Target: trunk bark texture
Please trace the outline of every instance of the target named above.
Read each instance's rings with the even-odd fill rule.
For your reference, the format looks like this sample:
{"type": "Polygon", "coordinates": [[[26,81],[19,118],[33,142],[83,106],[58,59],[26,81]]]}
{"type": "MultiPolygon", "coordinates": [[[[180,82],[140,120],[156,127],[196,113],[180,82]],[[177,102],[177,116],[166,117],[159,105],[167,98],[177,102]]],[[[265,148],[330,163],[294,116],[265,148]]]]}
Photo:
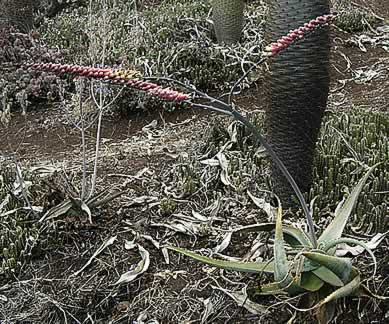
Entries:
{"type": "MultiPolygon", "coordinates": [[[[329,51],[330,47],[329,28],[325,27],[309,35],[275,57],[270,60],[269,71],[266,76],[266,83],[268,140],[288,169],[303,192],[308,191],[312,181],[312,166],[316,142],[317,141],[323,115],[326,106],[329,89],[329,51]]],[[[270,14],[267,31],[267,42],[273,42],[290,31],[321,15],[330,13],[329,0],[272,0],[270,4],[270,14]]],[[[283,206],[294,207],[293,192],[290,186],[275,164],[272,168],[272,175],[274,190],[283,202],[283,206]]]]}
{"type": "Polygon", "coordinates": [[[214,26],[217,39],[219,43],[223,43],[230,44],[234,43],[239,42],[242,33],[244,18],[244,0],[212,0],[213,16],[214,26]]]}

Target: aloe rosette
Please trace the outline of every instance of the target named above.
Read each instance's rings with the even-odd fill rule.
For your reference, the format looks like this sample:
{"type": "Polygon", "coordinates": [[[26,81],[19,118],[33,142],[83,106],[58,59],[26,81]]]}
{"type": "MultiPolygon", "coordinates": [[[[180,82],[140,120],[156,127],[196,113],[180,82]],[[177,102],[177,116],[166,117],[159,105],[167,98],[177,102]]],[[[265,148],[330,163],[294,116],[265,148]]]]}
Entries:
{"type": "Polygon", "coordinates": [[[318,245],[316,249],[308,234],[301,229],[292,225],[282,225],[282,209],[278,208],[277,219],[275,223],[256,224],[231,231],[235,233],[246,232],[275,231],[274,249],[274,260],[255,262],[236,262],[220,260],[200,255],[181,248],[170,246],[168,248],[197,260],[215,267],[236,271],[260,274],[265,273],[272,274],[275,282],[251,289],[252,296],[266,295],[287,294],[294,296],[305,293],[310,294],[311,303],[304,311],[319,310],[317,314],[319,323],[328,323],[330,314],[333,310],[334,303],[337,299],[348,296],[367,296],[382,299],[387,299],[374,294],[362,283],[360,271],[352,263],[352,258],[336,256],[336,246],[344,243],[362,246],[374,260],[374,276],[376,269],[376,261],[373,253],[363,241],[347,238],[341,238],[348,220],[357,202],[358,197],[369,177],[378,165],[378,164],[369,169],[346,199],[338,205],[334,218],[318,239],[318,245]]]}

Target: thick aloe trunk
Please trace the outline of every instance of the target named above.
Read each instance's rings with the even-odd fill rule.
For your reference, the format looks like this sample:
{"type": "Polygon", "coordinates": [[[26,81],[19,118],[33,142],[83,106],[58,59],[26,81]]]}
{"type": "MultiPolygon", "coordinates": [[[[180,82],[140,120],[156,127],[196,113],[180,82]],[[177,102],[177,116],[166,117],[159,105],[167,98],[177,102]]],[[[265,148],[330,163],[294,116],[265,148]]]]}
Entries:
{"type": "MultiPolygon", "coordinates": [[[[270,64],[266,82],[267,86],[269,141],[296,181],[302,191],[308,191],[312,180],[312,165],[315,146],[318,136],[322,118],[326,105],[329,88],[329,49],[330,45],[328,26],[315,32],[272,59],[270,64]]],[[[329,0],[271,0],[270,5],[270,16],[267,31],[267,41],[274,41],[313,18],[329,13],[329,0]]],[[[277,167],[273,166],[272,172],[275,191],[286,206],[293,206],[292,189],[277,167]]]]}
{"type": "Polygon", "coordinates": [[[15,27],[23,32],[27,32],[31,30],[33,26],[33,0],[0,0],[0,27],[11,26],[15,27]]]}
{"type": "Polygon", "coordinates": [[[240,40],[242,32],[244,17],[244,0],[212,0],[213,18],[216,36],[219,43],[223,43],[230,44],[238,42],[240,40]]]}

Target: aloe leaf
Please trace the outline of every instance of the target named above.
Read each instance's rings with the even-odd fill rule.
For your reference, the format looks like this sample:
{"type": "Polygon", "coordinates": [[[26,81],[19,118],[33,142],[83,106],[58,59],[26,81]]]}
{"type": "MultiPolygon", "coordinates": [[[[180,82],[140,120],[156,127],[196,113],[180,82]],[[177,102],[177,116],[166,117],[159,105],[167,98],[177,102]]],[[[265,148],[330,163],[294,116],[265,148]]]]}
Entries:
{"type": "Polygon", "coordinates": [[[251,288],[251,290],[255,296],[260,296],[279,295],[286,295],[289,293],[284,289],[280,288],[280,283],[278,282],[272,282],[264,285],[260,285],[258,288],[251,288]]]}
{"type": "Polygon", "coordinates": [[[311,272],[311,271],[316,269],[321,266],[319,264],[309,260],[310,259],[305,259],[304,262],[303,267],[301,272],[311,272]]]}
{"type": "Polygon", "coordinates": [[[50,220],[66,214],[73,206],[72,200],[68,199],[57,205],[58,206],[53,207],[45,213],[39,221],[39,222],[43,222],[45,220],[50,220]]]}
{"type": "Polygon", "coordinates": [[[361,280],[359,271],[355,268],[353,268],[352,271],[352,277],[353,279],[348,283],[342,287],[340,287],[318,303],[314,308],[322,307],[326,304],[332,301],[334,301],[340,298],[346,297],[354,294],[359,288],[361,284],[361,280]]]}
{"type": "Polygon", "coordinates": [[[287,295],[287,293],[286,291],[279,288],[279,284],[277,283],[272,283],[268,284],[262,285],[260,287],[256,288],[251,288],[249,293],[255,296],[274,295],[287,295]]]}
{"type": "Polygon", "coordinates": [[[312,271],[313,275],[314,274],[323,281],[335,287],[340,287],[344,286],[344,282],[333,272],[327,268],[323,266],[320,267],[312,271]]]}
{"type": "Polygon", "coordinates": [[[308,273],[303,273],[301,277],[300,287],[304,288],[304,289],[309,291],[312,292],[318,291],[324,284],[324,283],[321,279],[311,272],[306,272],[308,273]]]}
{"type": "Polygon", "coordinates": [[[372,257],[374,265],[373,277],[376,273],[377,269],[377,262],[373,252],[372,251],[364,242],[357,240],[349,238],[341,238],[336,240],[328,242],[325,244],[323,250],[326,251],[330,250],[334,247],[339,244],[345,243],[358,245],[364,248],[369,254],[372,257]]]}
{"type": "Polygon", "coordinates": [[[103,192],[95,197],[91,198],[87,203],[90,208],[95,208],[103,205],[111,201],[124,194],[126,192],[122,191],[116,191],[116,192],[104,196],[104,192],[103,192]]]}
{"type": "Polygon", "coordinates": [[[301,283],[302,271],[305,260],[305,258],[304,257],[300,257],[297,264],[293,265],[295,268],[295,273],[296,273],[294,277],[294,282],[295,284],[300,286],[301,283]]]}
{"type": "Polygon", "coordinates": [[[92,214],[90,209],[86,203],[85,202],[81,202],[80,209],[81,207],[81,210],[87,213],[89,221],[90,221],[91,224],[92,222],[92,214]]]}
{"type": "Polygon", "coordinates": [[[274,262],[244,262],[228,261],[220,260],[200,255],[177,247],[167,246],[166,248],[177,252],[190,257],[196,260],[218,268],[236,271],[252,273],[263,273],[261,272],[270,273],[274,273],[274,262]]]}
{"type": "Polygon", "coordinates": [[[274,256],[274,277],[275,281],[280,283],[280,288],[286,288],[293,280],[292,276],[289,273],[289,263],[287,259],[287,256],[284,243],[282,228],[282,210],[279,206],[278,210],[275,231],[274,256]]]}
{"type": "MultiPolygon", "coordinates": [[[[282,231],[283,229],[284,238],[287,243],[293,247],[302,247],[300,246],[308,247],[312,247],[312,243],[306,233],[302,230],[296,227],[289,225],[283,225],[282,231]]],[[[269,232],[274,231],[277,223],[263,223],[261,224],[256,224],[247,226],[234,230],[233,233],[239,233],[258,232],[262,231],[269,232]]]]}
{"type": "Polygon", "coordinates": [[[325,230],[323,232],[318,241],[319,244],[325,242],[331,241],[340,238],[344,230],[346,224],[357,202],[359,196],[368,178],[375,169],[380,163],[378,163],[369,169],[367,173],[363,176],[347,198],[344,202],[340,203],[335,212],[335,217],[325,230]]]}
{"type": "Polygon", "coordinates": [[[339,278],[340,278],[343,283],[347,283],[348,282],[352,267],[352,263],[350,258],[343,258],[316,252],[303,252],[302,255],[312,261],[321,265],[325,267],[335,274],[339,278]]]}

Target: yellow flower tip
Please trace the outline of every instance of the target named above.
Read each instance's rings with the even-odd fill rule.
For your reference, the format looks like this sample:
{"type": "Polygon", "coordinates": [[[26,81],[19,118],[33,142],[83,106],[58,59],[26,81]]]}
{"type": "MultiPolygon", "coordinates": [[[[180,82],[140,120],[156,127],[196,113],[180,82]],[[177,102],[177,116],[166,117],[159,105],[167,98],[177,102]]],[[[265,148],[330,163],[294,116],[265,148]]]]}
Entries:
{"type": "Polygon", "coordinates": [[[273,56],[273,52],[271,51],[266,51],[266,50],[262,52],[262,56],[265,57],[269,57],[273,56]]]}

